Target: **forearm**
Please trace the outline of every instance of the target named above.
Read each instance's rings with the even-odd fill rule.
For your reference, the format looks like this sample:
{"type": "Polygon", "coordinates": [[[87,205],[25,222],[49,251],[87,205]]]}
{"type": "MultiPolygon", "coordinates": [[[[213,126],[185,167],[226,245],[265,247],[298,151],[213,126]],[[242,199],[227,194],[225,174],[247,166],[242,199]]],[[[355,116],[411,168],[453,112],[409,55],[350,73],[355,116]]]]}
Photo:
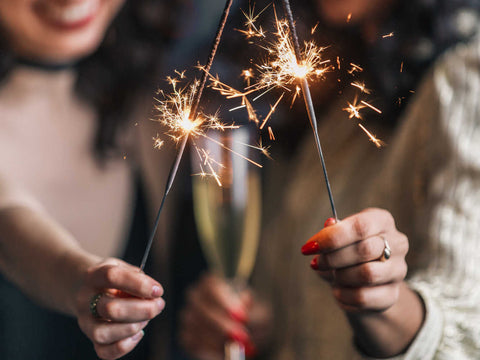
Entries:
{"type": "Polygon", "coordinates": [[[56,223],[46,214],[24,207],[19,206],[0,210],[0,271],[23,291],[41,304],[62,312],[72,315],[74,314],[74,295],[87,268],[100,260],[96,257],[83,251],[71,235],[56,223]]]}
{"type": "Polygon", "coordinates": [[[365,314],[357,313],[348,313],[348,318],[352,326],[357,344],[363,352],[367,355],[380,358],[385,357],[390,357],[404,353],[414,339],[421,327],[425,316],[425,311],[423,303],[419,296],[407,286],[405,282],[400,286],[398,301],[390,308],[383,312],[365,314]]]}

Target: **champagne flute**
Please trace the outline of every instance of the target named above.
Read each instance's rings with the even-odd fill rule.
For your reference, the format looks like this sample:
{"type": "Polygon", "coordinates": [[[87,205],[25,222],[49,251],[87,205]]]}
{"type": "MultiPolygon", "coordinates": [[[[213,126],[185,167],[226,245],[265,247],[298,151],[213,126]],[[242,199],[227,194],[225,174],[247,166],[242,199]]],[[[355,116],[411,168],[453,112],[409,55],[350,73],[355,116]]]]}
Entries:
{"type": "MultiPolygon", "coordinates": [[[[261,190],[260,169],[246,160],[247,158],[255,161],[259,154],[249,145],[253,136],[252,128],[244,127],[222,131],[210,131],[206,134],[208,138],[196,139],[198,147],[204,149],[210,158],[214,159],[213,165],[216,175],[204,177],[198,176],[193,177],[193,190],[194,212],[201,246],[210,268],[229,282],[235,290],[240,291],[246,284],[254,266],[258,245],[261,220],[261,190]]],[[[240,343],[226,343],[225,350],[226,359],[233,360],[245,360],[244,348],[240,343]]],[[[193,168],[196,174],[203,173],[205,163],[200,161],[197,150],[193,149],[193,168]]]]}

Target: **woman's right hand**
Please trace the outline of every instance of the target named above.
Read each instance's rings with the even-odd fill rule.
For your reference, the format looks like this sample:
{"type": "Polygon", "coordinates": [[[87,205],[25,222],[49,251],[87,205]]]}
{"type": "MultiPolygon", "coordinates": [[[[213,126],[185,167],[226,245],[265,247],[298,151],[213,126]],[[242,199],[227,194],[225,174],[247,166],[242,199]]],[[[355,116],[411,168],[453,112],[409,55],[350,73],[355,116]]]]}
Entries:
{"type": "Polygon", "coordinates": [[[196,359],[209,360],[224,359],[224,344],[233,341],[244,344],[247,357],[265,349],[270,341],[271,335],[272,314],[269,306],[256,298],[251,289],[247,288],[238,293],[223,279],[210,273],[201,277],[199,281],[187,290],[186,303],[182,310],[179,329],[179,339],[184,350],[196,359]]]}
{"type": "Polygon", "coordinates": [[[75,306],[75,311],[80,328],[93,343],[97,354],[102,359],[116,359],[121,357],[133,350],[143,337],[143,328],[165,308],[165,301],[161,298],[164,290],[158,282],[141,272],[140,269],[117,259],[107,259],[96,265],[89,268],[84,275],[84,280],[80,287],[76,297],[75,306]]]}

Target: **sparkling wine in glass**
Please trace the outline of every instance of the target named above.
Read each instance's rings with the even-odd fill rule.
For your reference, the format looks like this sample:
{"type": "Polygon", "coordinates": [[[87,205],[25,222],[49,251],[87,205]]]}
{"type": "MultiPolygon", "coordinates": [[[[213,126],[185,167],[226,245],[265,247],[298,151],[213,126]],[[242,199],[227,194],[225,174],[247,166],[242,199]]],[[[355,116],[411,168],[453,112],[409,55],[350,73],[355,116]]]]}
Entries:
{"type": "MultiPolygon", "coordinates": [[[[193,195],[195,219],[201,246],[211,270],[223,277],[232,284],[233,288],[239,290],[246,284],[254,266],[258,246],[261,218],[261,188],[260,169],[245,159],[257,160],[259,151],[247,145],[252,143],[252,130],[246,127],[224,131],[208,131],[207,136],[211,139],[201,138],[195,140],[198,147],[204,149],[208,157],[213,159],[212,166],[216,176],[193,176],[193,195]]],[[[239,343],[228,343],[226,347],[226,359],[235,360],[244,359],[244,349],[239,343]]],[[[200,160],[198,150],[194,148],[192,156],[194,173],[200,174],[205,172],[205,162],[200,160]]]]}

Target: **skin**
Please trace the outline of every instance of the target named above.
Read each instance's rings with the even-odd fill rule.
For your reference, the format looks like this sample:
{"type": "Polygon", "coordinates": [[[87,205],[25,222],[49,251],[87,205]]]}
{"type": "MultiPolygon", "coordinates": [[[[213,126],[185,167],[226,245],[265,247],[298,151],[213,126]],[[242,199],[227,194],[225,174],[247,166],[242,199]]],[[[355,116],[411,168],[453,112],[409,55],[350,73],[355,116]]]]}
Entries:
{"type": "Polygon", "coordinates": [[[0,18],[3,29],[6,33],[10,45],[18,55],[39,61],[54,62],[69,62],[86,56],[95,50],[102,40],[109,25],[123,4],[125,0],[1,0],[0,5],[0,18]],[[51,14],[53,8],[61,10],[71,4],[89,4],[98,7],[89,23],[82,26],[66,22],[58,23],[53,22],[51,14]]]}
{"type": "MultiPolygon", "coordinates": [[[[52,309],[76,317],[81,329],[92,342],[99,357],[103,359],[117,359],[131,351],[143,337],[143,328],[164,309],[165,303],[162,297],[164,291],[158,282],[144,274],[137,268],[117,259],[102,259],[83,250],[74,238],[42,209],[25,206],[8,205],[0,209],[0,271],[37,302],[52,309]],[[97,304],[98,319],[91,314],[89,307],[91,299],[97,294],[103,294],[97,304]]],[[[10,45],[17,55],[39,61],[58,63],[75,61],[93,52],[104,38],[106,30],[122,5],[124,0],[1,0],[0,5],[0,20],[10,45]],[[56,22],[52,20],[52,8],[64,13],[69,6],[89,4],[99,5],[88,16],[72,21],[65,17],[56,16],[56,22]]],[[[1,182],[0,190],[4,191],[1,182]]]]}
{"type": "Polygon", "coordinates": [[[180,343],[186,351],[197,359],[204,360],[224,359],[224,344],[230,341],[237,341],[244,345],[247,355],[253,355],[267,346],[271,332],[270,326],[271,322],[271,310],[267,305],[256,299],[254,294],[248,287],[240,292],[235,292],[224,279],[212,274],[204,274],[198,282],[187,290],[187,303],[181,313],[179,335],[180,343]]]}
{"type": "Polygon", "coordinates": [[[72,236],[44,212],[21,206],[0,209],[0,232],[4,234],[0,243],[0,271],[8,278],[15,283],[27,294],[42,305],[75,317],[84,333],[91,339],[99,357],[103,359],[117,359],[132,350],[143,336],[142,330],[148,322],[162,311],[165,305],[162,298],[163,290],[158,282],[142,273],[137,268],[117,259],[102,259],[83,250],[72,236]],[[97,305],[97,310],[101,319],[94,318],[88,307],[93,295],[104,293],[97,305]]]}
{"type": "Polygon", "coordinates": [[[313,267],[323,279],[329,282],[338,305],[345,311],[352,325],[358,345],[370,356],[379,357],[390,357],[403,353],[416,335],[422,324],[424,317],[423,301],[403,282],[407,272],[405,257],[408,251],[408,238],[396,229],[393,217],[388,211],[381,209],[367,209],[337,223],[332,219],[326,222],[326,227],[311,238],[302,249],[305,255],[318,254],[313,262],[313,267]],[[388,241],[392,255],[387,261],[380,261],[385,246],[384,239],[388,241]]]}

